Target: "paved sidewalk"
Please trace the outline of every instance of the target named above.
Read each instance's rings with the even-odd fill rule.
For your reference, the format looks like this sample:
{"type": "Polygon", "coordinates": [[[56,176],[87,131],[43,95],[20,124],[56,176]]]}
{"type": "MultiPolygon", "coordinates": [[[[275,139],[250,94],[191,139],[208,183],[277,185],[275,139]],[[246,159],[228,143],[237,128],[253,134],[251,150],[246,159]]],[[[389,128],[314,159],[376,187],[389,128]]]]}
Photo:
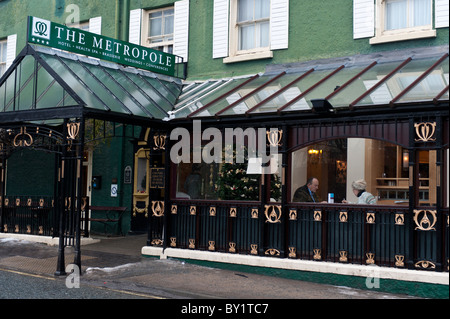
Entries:
{"type": "MultiPolygon", "coordinates": [[[[163,260],[141,257],[141,249],[146,243],[146,235],[134,235],[125,237],[101,238],[99,243],[82,246],[82,268],[81,287],[85,284],[106,288],[132,292],[153,298],[184,299],[190,298],[235,299],[411,299],[411,296],[390,294],[372,290],[361,290],[340,286],[313,283],[302,281],[200,266],[173,259],[163,260]]],[[[18,240],[0,239],[0,269],[7,269],[18,270],[29,273],[53,277],[56,269],[58,247],[18,240]]],[[[73,252],[72,248],[66,248],[66,265],[73,261],[73,252]]]]}

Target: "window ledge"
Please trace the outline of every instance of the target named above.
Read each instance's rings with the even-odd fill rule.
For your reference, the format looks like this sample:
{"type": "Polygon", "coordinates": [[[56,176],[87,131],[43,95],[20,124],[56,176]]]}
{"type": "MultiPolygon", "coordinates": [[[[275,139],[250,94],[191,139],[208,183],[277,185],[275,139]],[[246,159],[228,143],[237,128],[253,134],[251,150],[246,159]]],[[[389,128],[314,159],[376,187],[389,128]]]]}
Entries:
{"type": "Polygon", "coordinates": [[[392,42],[411,40],[425,38],[436,37],[436,30],[423,30],[425,31],[404,32],[395,34],[387,35],[378,35],[370,39],[370,44],[378,44],[392,42]]]}
{"type": "Polygon", "coordinates": [[[233,63],[247,61],[262,59],[273,58],[273,52],[271,51],[265,51],[261,52],[258,52],[242,54],[228,57],[223,59],[223,63],[233,63]]]}

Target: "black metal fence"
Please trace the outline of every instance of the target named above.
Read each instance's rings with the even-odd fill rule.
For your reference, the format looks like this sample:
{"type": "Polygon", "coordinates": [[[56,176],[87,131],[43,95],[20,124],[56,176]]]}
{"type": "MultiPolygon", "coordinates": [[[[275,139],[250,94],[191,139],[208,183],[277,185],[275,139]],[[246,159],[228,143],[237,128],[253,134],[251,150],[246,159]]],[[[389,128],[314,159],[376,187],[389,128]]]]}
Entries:
{"type": "Polygon", "coordinates": [[[14,233],[49,236],[53,236],[55,221],[54,201],[52,197],[38,196],[8,196],[4,198],[1,210],[1,232],[8,233],[14,233]]]}
{"type": "MultiPolygon", "coordinates": [[[[0,201],[0,217],[1,225],[0,232],[57,237],[59,233],[59,226],[60,218],[57,207],[61,206],[55,203],[54,197],[46,196],[6,196],[3,201],[0,201]]],[[[65,246],[73,246],[76,230],[76,224],[77,220],[76,215],[76,201],[72,201],[71,198],[65,198],[64,203],[64,212],[66,216],[64,220],[65,226],[65,246]]],[[[83,197],[81,203],[81,225],[80,230],[82,236],[89,237],[89,198],[83,197]]]]}
{"type": "Polygon", "coordinates": [[[448,209],[437,211],[430,209],[411,210],[407,207],[324,204],[288,204],[284,210],[279,202],[262,206],[257,202],[191,201],[172,201],[167,220],[167,247],[171,247],[284,258],[358,264],[375,264],[381,266],[427,270],[448,271],[449,253],[449,238],[448,209]]]}

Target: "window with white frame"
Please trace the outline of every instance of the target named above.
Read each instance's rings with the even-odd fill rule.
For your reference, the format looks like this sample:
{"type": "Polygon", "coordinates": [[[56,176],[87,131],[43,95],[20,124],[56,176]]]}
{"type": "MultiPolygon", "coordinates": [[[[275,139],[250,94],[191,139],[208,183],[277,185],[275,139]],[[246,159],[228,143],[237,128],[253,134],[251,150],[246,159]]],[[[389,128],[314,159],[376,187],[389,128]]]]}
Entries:
{"type": "Polygon", "coordinates": [[[3,75],[6,70],[7,52],[7,40],[0,40],[0,77],[3,75]]]}
{"type": "Polygon", "coordinates": [[[385,31],[397,30],[402,29],[420,27],[431,29],[432,19],[432,0],[384,0],[385,24],[385,31]]]}
{"type": "Polygon", "coordinates": [[[371,38],[369,43],[374,44],[407,40],[436,37],[436,28],[445,28],[449,26],[449,4],[448,0],[353,0],[354,32],[354,39],[367,38],[371,38]]]}
{"type": "Polygon", "coordinates": [[[237,15],[236,27],[238,34],[238,51],[262,48],[268,48],[270,41],[270,34],[269,30],[270,22],[270,0],[238,0],[237,15]]]}
{"type": "Polygon", "coordinates": [[[370,43],[374,44],[388,42],[431,37],[435,37],[436,33],[432,25],[432,0],[377,0],[377,20],[375,37],[371,39],[370,43]]]}
{"type": "Polygon", "coordinates": [[[169,8],[166,8],[157,10],[145,11],[144,14],[142,40],[143,45],[168,53],[173,53],[174,37],[174,6],[169,8]]]}
{"type": "Polygon", "coordinates": [[[288,49],[289,11],[289,0],[214,0],[213,29],[213,58],[224,58],[223,63],[229,63],[268,58],[273,57],[273,50],[288,49]]]}
{"type": "Polygon", "coordinates": [[[189,40],[189,16],[190,0],[179,0],[174,2],[173,7],[143,10],[145,9],[134,9],[130,11],[129,38],[129,42],[140,45],[146,46],[179,56],[183,58],[183,62],[188,62],[189,40]]]}

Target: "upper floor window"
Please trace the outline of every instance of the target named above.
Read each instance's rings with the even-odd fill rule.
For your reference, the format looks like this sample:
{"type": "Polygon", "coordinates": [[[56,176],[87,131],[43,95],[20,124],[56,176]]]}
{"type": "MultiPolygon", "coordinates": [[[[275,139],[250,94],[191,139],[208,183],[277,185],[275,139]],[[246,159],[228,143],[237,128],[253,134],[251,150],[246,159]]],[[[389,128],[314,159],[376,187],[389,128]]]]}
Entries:
{"type": "Polygon", "coordinates": [[[377,0],[377,13],[376,32],[375,36],[371,41],[372,44],[421,38],[432,37],[436,36],[436,32],[433,28],[432,4],[432,0],[377,0]]]}
{"type": "Polygon", "coordinates": [[[229,63],[260,59],[273,58],[273,50],[287,49],[289,40],[289,0],[214,0],[213,29],[213,58],[224,58],[223,63],[229,63]]]}
{"type": "Polygon", "coordinates": [[[270,0],[239,0],[238,7],[238,18],[236,23],[239,35],[239,50],[246,50],[258,48],[268,47],[270,42],[270,34],[269,30],[270,22],[270,0]]]}
{"type": "Polygon", "coordinates": [[[7,41],[5,40],[1,40],[0,43],[0,77],[3,75],[6,70],[7,49],[7,41]]]}
{"type": "Polygon", "coordinates": [[[386,17],[385,20],[385,31],[426,26],[431,27],[432,20],[431,7],[431,0],[385,0],[385,13],[386,17]]]}
{"type": "Polygon", "coordinates": [[[188,62],[189,44],[189,18],[190,0],[178,0],[173,3],[173,6],[156,9],[135,9],[130,11],[129,42],[159,50],[182,57],[184,62],[188,62]]]}
{"type": "Polygon", "coordinates": [[[370,44],[384,43],[425,38],[436,37],[437,32],[436,29],[449,27],[449,7],[448,0],[353,0],[353,7],[354,39],[370,38],[370,44]]]}
{"type": "Polygon", "coordinates": [[[174,37],[174,7],[158,10],[146,11],[144,15],[144,24],[148,24],[144,28],[143,37],[142,41],[145,46],[153,48],[157,50],[163,51],[167,53],[173,53],[174,37]]]}

